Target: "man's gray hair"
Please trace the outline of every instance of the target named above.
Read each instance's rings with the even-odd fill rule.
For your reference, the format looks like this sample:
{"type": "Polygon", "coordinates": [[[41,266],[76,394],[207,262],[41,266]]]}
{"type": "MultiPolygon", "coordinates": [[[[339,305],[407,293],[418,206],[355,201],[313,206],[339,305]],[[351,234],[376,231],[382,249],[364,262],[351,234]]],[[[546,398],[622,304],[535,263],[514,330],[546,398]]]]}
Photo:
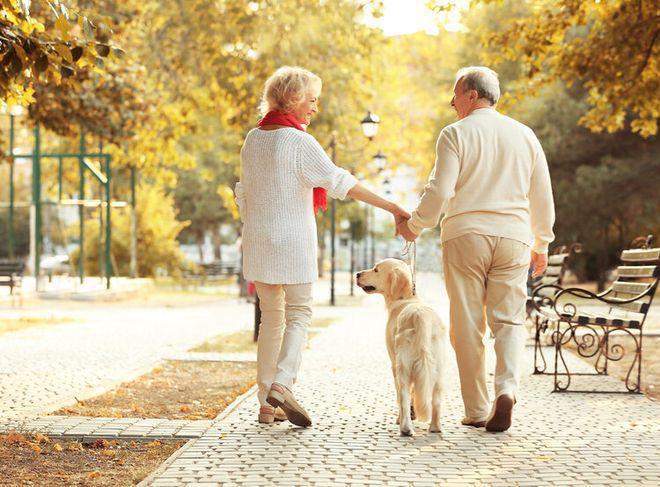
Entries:
{"type": "Polygon", "coordinates": [[[456,75],[456,82],[461,81],[463,91],[470,90],[476,90],[479,97],[488,100],[493,106],[498,102],[500,95],[500,90],[498,76],[496,72],[489,68],[484,66],[472,66],[459,69],[456,75]]]}

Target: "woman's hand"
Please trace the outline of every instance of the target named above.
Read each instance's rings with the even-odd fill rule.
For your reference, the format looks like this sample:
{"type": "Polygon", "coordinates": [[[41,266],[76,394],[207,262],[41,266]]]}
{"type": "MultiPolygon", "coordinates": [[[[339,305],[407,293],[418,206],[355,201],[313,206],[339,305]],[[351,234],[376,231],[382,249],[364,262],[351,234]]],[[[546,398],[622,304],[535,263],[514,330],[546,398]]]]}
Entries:
{"type": "Polygon", "coordinates": [[[391,211],[391,212],[394,217],[395,221],[395,237],[400,233],[398,229],[400,225],[410,219],[411,215],[404,209],[397,205],[395,203],[391,211]]]}

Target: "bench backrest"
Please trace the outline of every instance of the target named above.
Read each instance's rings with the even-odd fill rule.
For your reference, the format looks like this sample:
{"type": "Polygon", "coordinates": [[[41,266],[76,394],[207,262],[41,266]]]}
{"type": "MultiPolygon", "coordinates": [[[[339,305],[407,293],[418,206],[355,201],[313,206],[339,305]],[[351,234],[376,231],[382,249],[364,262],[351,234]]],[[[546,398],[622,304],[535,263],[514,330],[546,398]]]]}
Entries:
{"type": "Polygon", "coordinates": [[[612,285],[607,297],[625,300],[633,299],[637,296],[644,295],[630,303],[624,303],[612,306],[612,309],[628,312],[640,313],[646,315],[656,292],[660,275],[660,247],[651,249],[638,249],[624,250],[621,255],[621,261],[622,265],[617,268],[617,279],[612,285]]]}
{"type": "Polygon", "coordinates": [[[17,275],[22,275],[25,270],[25,263],[21,262],[5,261],[0,261],[0,275],[6,276],[17,275]]]}
{"type": "MultiPolygon", "coordinates": [[[[568,259],[572,254],[581,252],[581,244],[575,243],[569,246],[562,246],[557,248],[555,253],[548,256],[548,265],[544,275],[541,279],[534,283],[534,288],[547,285],[552,285],[561,286],[566,272],[568,259]]],[[[557,292],[557,288],[547,288],[540,291],[536,296],[552,296],[557,292]]]]}

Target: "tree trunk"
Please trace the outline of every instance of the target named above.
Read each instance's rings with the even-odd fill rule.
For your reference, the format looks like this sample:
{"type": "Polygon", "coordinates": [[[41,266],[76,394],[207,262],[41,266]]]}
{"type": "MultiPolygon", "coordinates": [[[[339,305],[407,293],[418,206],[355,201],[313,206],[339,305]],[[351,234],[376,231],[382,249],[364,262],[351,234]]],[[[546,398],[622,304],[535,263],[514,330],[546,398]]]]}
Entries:
{"type": "Polygon", "coordinates": [[[240,297],[244,298],[248,296],[247,289],[247,282],[244,277],[243,268],[243,252],[242,239],[241,228],[238,232],[239,234],[239,239],[241,240],[241,244],[239,245],[240,253],[240,270],[238,275],[239,295],[240,297]]]}
{"type": "Polygon", "coordinates": [[[200,264],[204,264],[204,256],[203,247],[204,241],[203,234],[197,234],[196,237],[196,243],[198,248],[199,260],[200,264]]]}
{"type": "Polygon", "coordinates": [[[318,277],[323,279],[324,273],[324,265],[323,265],[325,258],[325,239],[323,235],[319,240],[318,259],[317,263],[318,265],[318,277]]]}
{"type": "Polygon", "coordinates": [[[212,237],[214,257],[215,261],[222,262],[222,254],[220,229],[219,225],[212,225],[212,237]]]}

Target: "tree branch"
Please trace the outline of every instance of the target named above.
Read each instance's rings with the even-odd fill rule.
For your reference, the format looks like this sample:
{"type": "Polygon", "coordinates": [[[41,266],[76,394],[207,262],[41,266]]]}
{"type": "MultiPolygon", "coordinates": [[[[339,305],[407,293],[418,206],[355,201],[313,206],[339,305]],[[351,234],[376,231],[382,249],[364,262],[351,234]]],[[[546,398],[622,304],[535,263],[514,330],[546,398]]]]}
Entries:
{"type": "Polygon", "coordinates": [[[651,40],[649,47],[647,49],[643,63],[640,67],[637,73],[637,77],[639,77],[646,67],[652,53],[655,42],[657,38],[660,33],[660,29],[656,29],[651,40]]]}

